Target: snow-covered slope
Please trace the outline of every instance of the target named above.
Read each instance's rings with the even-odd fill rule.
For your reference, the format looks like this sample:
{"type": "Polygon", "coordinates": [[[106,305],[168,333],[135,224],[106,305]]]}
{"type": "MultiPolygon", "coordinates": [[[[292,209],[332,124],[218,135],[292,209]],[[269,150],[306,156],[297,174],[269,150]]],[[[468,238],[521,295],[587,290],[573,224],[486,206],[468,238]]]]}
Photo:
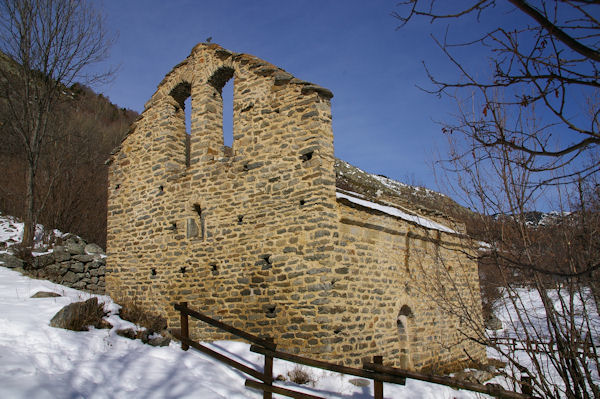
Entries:
{"type": "MultiPolygon", "coordinates": [[[[107,296],[97,296],[111,314],[107,319],[115,327],[110,330],[93,330],[86,332],[76,332],[50,327],[49,321],[55,313],[68,303],[87,299],[92,295],[42,280],[34,280],[0,266],[0,398],[22,399],[61,398],[232,398],[261,398],[262,394],[244,387],[245,375],[193,350],[183,352],[175,342],[166,347],[154,347],[142,344],[141,340],[129,340],[116,334],[116,329],[132,326],[115,315],[119,307],[107,296]],[[63,295],[55,298],[31,298],[37,291],[50,291],[63,295]]],[[[358,387],[348,382],[352,377],[306,368],[314,380],[314,385],[298,387],[288,381],[279,384],[326,398],[372,398],[372,386],[358,387]]],[[[384,385],[385,398],[477,398],[476,394],[418,381],[409,380],[406,386],[384,385]]],[[[260,370],[263,362],[262,356],[249,351],[249,345],[240,342],[220,341],[208,345],[212,348],[260,370]]],[[[284,376],[294,367],[290,363],[276,360],[274,372],[284,376]]]]}
{"type": "Polygon", "coordinates": [[[397,217],[424,227],[430,229],[437,230],[449,233],[458,233],[449,227],[433,221],[421,216],[405,212],[397,208],[383,205],[359,198],[361,195],[357,193],[347,192],[337,192],[335,196],[339,199],[344,199],[367,208],[373,209],[386,214],[397,217]]]}
{"type": "Polygon", "coordinates": [[[440,221],[448,216],[461,221],[471,214],[471,211],[457,203],[448,196],[423,187],[413,186],[396,181],[387,177],[366,172],[340,159],[336,159],[334,165],[336,173],[336,186],[342,190],[362,194],[366,199],[377,202],[384,202],[416,213],[422,216],[436,219],[440,221]]]}

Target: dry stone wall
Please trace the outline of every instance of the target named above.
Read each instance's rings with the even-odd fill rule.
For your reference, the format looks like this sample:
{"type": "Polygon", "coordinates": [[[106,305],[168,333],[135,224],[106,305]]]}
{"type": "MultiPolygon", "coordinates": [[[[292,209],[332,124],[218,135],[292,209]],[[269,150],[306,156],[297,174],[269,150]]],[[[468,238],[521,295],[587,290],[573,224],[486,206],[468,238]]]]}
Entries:
{"type": "MultiPolygon", "coordinates": [[[[364,241],[360,233],[354,239],[343,219],[345,211],[336,198],[330,94],[328,90],[296,78],[281,69],[253,56],[230,52],[215,44],[198,44],[187,58],[167,74],[124,140],[110,160],[106,291],[119,302],[134,302],[147,311],[166,318],[170,328],[178,328],[179,319],[171,305],[186,300],[190,307],[255,334],[274,337],[281,349],[356,365],[364,356],[384,350],[394,356],[404,349],[398,338],[396,321],[402,286],[407,277],[386,269],[395,262],[404,244],[364,241]],[[233,147],[224,146],[222,120],[223,107],[221,89],[230,78],[234,84],[233,115],[233,147]],[[347,248],[372,245],[373,255],[357,258],[345,256],[347,248]],[[187,97],[191,98],[190,132],[186,132],[185,106],[187,97]],[[372,293],[363,293],[367,286],[374,288],[372,293]]],[[[192,323],[192,334],[195,339],[210,340],[229,337],[200,324],[192,323]]],[[[412,356],[412,367],[418,368],[434,362],[432,352],[420,347],[412,356]]],[[[439,354],[440,361],[456,358],[439,354]]],[[[441,326],[451,328],[453,320],[441,326]]],[[[422,337],[415,329],[415,340],[422,337]]]]}
{"type": "Polygon", "coordinates": [[[38,278],[43,278],[73,288],[99,294],[105,294],[105,255],[103,249],[94,243],[87,243],[79,237],[72,235],[64,239],[63,245],[53,245],[48,253],[36,254],[32,257],[24,257],[12,248],[8,248],[7,253],[0,253],[0,265],[17,270],[28,275],[38,278]]]}

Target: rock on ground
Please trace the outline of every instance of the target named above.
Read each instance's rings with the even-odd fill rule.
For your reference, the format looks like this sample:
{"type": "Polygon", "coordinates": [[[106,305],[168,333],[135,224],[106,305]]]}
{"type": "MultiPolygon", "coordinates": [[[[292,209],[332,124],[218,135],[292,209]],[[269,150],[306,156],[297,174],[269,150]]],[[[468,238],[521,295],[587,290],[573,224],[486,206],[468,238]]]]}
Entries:
{"type": "Polygon", "coordinates": [[[90,325],[98,328],[109,328],[112,326],[102,318],[106,315],[103,308],[103,304],[99,304],[97,297],[93,297],[84,302],[77,302],[69,304],[60,310],[50,321],[50,326],[60,328],[76,331],[87,331],[90,325]]]}

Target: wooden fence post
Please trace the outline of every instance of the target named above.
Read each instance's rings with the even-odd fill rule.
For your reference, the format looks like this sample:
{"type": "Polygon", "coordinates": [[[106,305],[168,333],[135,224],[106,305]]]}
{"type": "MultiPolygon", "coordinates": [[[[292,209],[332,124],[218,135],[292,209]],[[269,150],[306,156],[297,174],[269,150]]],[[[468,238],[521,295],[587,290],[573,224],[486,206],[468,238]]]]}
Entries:
{"type": "Polygon", "coordinates": [[[525,395],[532,395],[533,391],[532,386],[532,377],[529,372],[527,368],[523,366],[517,366],[520,373],[520,378],[519,382],[521,387],[521,393],[525,395]]]}
{"type": "MultiPolygon", "coordinates": [[[[383,382],[378,380],[374,379],[374,399],[383,399],[383,382]]],[[[383,356],[374,356],[373,359],[373,363],[381,365],[383,364],[383,356]]]]}
{"type": "MultiPolygon", "coordinates": [[[[182,310],[180,310],[180,319],[181,335],[182,339],[181,346],[182,350],[186,351],[189,349],[189,345],[183,341],[189,339],[188,315],[187,313],[186,313],[182,310]]],[[[187,309],[187,302],[182,302],[181,301],[180,306],[186,309],[187,309]]]]}
{"type": "MultiPolygon", "coordinates": [[[[267,385],[272,386],[273,378],[273,357],[270,355],[265,355],[264,364],[264,383],[267,385]]],[[[272,392],[263,391],[263,399],[272,399],[272,392]]],[[[273,338],[270,337],[266,339],[271,342],[275,342],[273,338]]]]}
{"type": "Polygon", "coordinates": [[[521,392],[526,395],[532,395],[533,393],[532,385],[531,384],[532,378],[529,374],[527,370],[523,371],[525,372],[521,372],[520,384],[521,386],[521,392]]]}

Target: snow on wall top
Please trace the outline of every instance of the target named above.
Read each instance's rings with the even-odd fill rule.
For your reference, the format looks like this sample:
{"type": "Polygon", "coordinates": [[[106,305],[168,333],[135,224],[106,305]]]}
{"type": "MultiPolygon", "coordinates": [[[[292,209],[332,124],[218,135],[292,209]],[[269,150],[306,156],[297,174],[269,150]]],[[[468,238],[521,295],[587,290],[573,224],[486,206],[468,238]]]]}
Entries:
{"type": "Polygon", "coordinates": [[[362,195],[355,193],[350,193],[354,195],[350,195],[337,191],[335,196],[338,198],[343,198],[355,204],[385,213],[419,225],[426,228],[440,231],[453,234],[458,234],[458,232],[448,227],[421,216],[409,214],[397,208],[376,203],[366,200],[357,197],[362,195]]]}

